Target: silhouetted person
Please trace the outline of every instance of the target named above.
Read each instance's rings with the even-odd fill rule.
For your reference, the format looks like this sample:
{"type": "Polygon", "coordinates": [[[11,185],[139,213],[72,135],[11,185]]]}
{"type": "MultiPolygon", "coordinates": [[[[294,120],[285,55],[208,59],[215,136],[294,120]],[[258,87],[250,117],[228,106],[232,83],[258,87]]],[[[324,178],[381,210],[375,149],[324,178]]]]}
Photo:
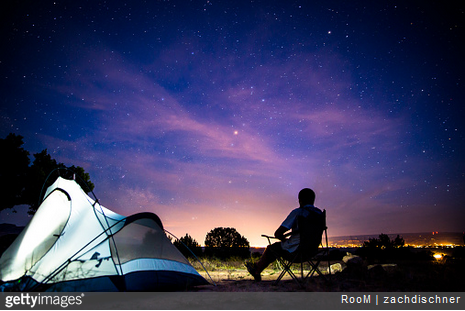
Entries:
{"type": "Polygon", "coordinates": [[[291,212],[275,232],[274,235],[279,241],[267,246],[259,261],[255,265],[247,261],[246,265],[248,272],[254,277],[255,281],[261,281],[261,273],[267,266],[275,261],[281,254],[285,255],[285,252],[291,253],[297,250],[300,242],[300,235],[298,234],[297,221],[297,217],[300,216],[307,217],[312,211],[318,214],[322,214],[321,210],[314,206],[315,197],[315,193],[312,189],[304,188],[298,193],[299,207],[291,211],[291,212]],[[285,233],[291,230],[290,235],[285,233]],[[289,239],[285,237],[289,235],[289,239]]]}

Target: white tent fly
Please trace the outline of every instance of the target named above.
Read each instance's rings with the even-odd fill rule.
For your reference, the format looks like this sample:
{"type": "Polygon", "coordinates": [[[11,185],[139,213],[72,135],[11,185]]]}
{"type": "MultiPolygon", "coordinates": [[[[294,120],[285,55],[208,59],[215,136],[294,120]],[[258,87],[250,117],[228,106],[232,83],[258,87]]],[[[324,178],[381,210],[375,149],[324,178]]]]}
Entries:
{"type": "Polygon", "coordinates": [[[180,290],[199,285],[209,284],[190,264],[166,236],[160,219],[154,213],[141,213],[127,217],[117,214],[102,206],[86,194],[75,181],[59,177],[46,191],[43,202],[30,222],[9,248],[5,251],[0,259],[0,286],[3,290],[24,291],[127,291],[180,290]]]}

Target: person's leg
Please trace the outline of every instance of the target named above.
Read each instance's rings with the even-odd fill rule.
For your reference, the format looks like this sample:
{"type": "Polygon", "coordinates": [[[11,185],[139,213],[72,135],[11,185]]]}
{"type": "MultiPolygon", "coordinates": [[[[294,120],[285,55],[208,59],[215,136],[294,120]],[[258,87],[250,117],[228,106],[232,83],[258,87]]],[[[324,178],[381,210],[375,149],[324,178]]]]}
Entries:
{"type": "Polygon", "coordinates": [[[250,263],[246,263],[246,266],[249,273],[254,277],[255,281],[261,281],[261,272],[269,265],[274,262],[277,258],[283,251],[281,246],[281,242],[277,242],[270,245],[266,248],[259,261],[255,264],[250,263]]]}
{"type": "Polygon", "coordinates": [[[260,259],[256,264],[255,266],[256,272],[260,273],[278,258],[279,254],[283,251],[281,246],[281,242],[275,242],[267,247],[262,255],[260,259]]]}

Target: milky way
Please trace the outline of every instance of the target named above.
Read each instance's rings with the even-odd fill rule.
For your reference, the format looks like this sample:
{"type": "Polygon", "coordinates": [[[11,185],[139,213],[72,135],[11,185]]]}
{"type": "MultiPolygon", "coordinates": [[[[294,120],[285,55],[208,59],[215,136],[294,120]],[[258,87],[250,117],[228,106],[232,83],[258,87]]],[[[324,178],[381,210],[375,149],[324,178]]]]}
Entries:
{"type": "MultiPolygon", "coordinates": [[[[330,236],[342,235],[465,230],[465,167],[463,163],[464,141],[464,5],[448,3],[426,4],[422,1],[394,4],[389,2],[303,1],[142,1],[98,3],[94,1],[32,1],[2,4],[0,63],[1,108],[0,135],[4,139],[10,132],[24,136],[24,148],[35,154],[45,148],[58,162],[85,167],[95,185],[94,191],[103,205],[123,215],[144,211],[157,212],[169,231],[179,236],[189,233],[202,244],[206,233],[216,227],[234,227],[254,245],[263,245],[260,234],[273,232],[292,208],[297,206],[297,192],[304,187],[312,187],[317,193],[316,205],[327,210],[330,236]]],[[[11,221],[11,213],[3,211],[0,222],[11,221]]]]}

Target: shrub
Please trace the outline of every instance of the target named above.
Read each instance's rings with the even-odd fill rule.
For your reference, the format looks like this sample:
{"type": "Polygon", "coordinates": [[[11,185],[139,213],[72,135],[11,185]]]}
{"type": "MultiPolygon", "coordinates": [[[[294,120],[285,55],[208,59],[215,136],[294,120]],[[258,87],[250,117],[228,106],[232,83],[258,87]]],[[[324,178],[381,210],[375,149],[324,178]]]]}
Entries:
{"type": "Polygon", "coordinates": [[[190,235],[186,233],[186,235],[173,243],[184,256],[188,258],[202,255],[202,249],[195,239],[193,239],[190,235]]]}

